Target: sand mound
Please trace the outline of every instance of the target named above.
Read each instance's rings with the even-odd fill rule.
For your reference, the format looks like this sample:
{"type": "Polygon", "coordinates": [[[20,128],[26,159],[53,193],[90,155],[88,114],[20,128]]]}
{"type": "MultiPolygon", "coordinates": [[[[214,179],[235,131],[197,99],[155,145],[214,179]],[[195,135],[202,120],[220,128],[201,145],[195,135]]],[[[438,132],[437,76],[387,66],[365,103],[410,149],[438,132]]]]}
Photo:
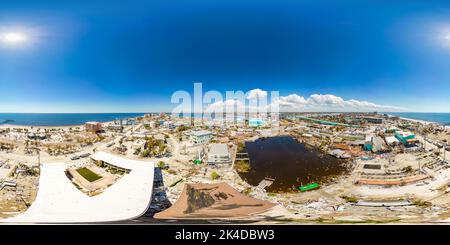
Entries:
{"type": "Polygon", "coordinates": [[[216,184],[185,184],[184,189],[178,200],[170,208],[159,213],[155,214],[154,218],[161,219],[183,219],[228,218],[239,218],[249,216],[253,214],[264,212],[275,206],[275,204],[265,201],[256,199],[242,194],[237,191],[226,183],[220,183],[216,184]]]}

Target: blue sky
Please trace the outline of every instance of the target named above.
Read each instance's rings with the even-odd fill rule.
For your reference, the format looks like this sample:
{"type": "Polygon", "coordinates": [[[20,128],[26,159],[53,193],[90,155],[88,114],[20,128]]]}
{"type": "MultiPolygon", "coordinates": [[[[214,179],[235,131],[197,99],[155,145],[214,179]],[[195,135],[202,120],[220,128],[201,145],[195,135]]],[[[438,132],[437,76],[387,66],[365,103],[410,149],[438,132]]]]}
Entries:
{"type": "Polygon", "coordinates": [[[378,105],[395,106],[410,111],[450,112],[450,3],[446,1],[362,1],[281,0],[237,1],[181,1],[118,1],[24,1],[2,0],[0,11],[0,33],[19,32],[27,36],[27,42],[14,45],[0,45],[0,112],[139,112],[169,110],[174,106],[170,102],[171,94],[177,90],[193,91],[193,82],[202,82],[204,90],[240,90],[247,91],[258,88],[267,91],[278,90],[283,97],[294,94],[313,102],[311,95],[332,95],[347,101],[365,101],[378,105]]]}

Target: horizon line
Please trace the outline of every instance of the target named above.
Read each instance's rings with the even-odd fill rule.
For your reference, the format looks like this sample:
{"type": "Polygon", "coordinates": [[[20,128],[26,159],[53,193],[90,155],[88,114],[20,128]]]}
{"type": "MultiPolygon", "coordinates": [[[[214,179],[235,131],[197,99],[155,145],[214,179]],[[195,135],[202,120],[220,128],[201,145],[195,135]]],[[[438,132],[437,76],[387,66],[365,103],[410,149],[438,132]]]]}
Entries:
{"type": "MultiPolygon", "coordinates": [[[[389,111],[300,111],[296,112],[290,111],[281,111],[278,113],[376,113],[380,114],[397,113],[450,113],[450,111],[444,112],[446,111],[395,111],[397,112],[389,111]]],[[[141,114],[162,113],[168,113],[172,114],[172,112],[162,111],[154,111],[152,112],[0,112],[0,114],[141,114]]],[[[199,114],[205,112],[191,112],[191,114],[199,114]]],[[[174,114],[183,114],[181,112],[174,114]]],[[[244,112],[247,113],[249,112],[244,112]]],[[[190,113],[185,113],[188,114],[190,113]]]]}

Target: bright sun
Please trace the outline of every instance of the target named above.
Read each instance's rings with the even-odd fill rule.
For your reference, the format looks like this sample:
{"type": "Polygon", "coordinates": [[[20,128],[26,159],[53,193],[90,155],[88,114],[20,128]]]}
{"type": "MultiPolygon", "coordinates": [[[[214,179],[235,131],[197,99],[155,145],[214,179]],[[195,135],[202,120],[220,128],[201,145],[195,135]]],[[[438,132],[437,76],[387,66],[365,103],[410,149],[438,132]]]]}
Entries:
{"type": "Polygon", "coordinates": [[[27,41],[27,37],[24,34],[15,32],[8,32],[10,33],[5,33],[1,35],[1,39],[3,42],[13,44],[26,42],[27,41]]]}

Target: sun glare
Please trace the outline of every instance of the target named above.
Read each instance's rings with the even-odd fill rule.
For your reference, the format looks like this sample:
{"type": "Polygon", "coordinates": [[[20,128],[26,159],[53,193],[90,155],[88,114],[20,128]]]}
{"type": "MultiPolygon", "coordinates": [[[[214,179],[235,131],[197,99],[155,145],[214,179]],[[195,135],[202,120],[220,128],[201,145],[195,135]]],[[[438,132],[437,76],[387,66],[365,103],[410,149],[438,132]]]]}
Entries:
{"type": "Polygon", "coordinates": [[[21,33],[13,32],[9,32],[1,35],[1,39],[4,43],[15,44],[22,43],[27,41],[27,36],[21,33]]]}

